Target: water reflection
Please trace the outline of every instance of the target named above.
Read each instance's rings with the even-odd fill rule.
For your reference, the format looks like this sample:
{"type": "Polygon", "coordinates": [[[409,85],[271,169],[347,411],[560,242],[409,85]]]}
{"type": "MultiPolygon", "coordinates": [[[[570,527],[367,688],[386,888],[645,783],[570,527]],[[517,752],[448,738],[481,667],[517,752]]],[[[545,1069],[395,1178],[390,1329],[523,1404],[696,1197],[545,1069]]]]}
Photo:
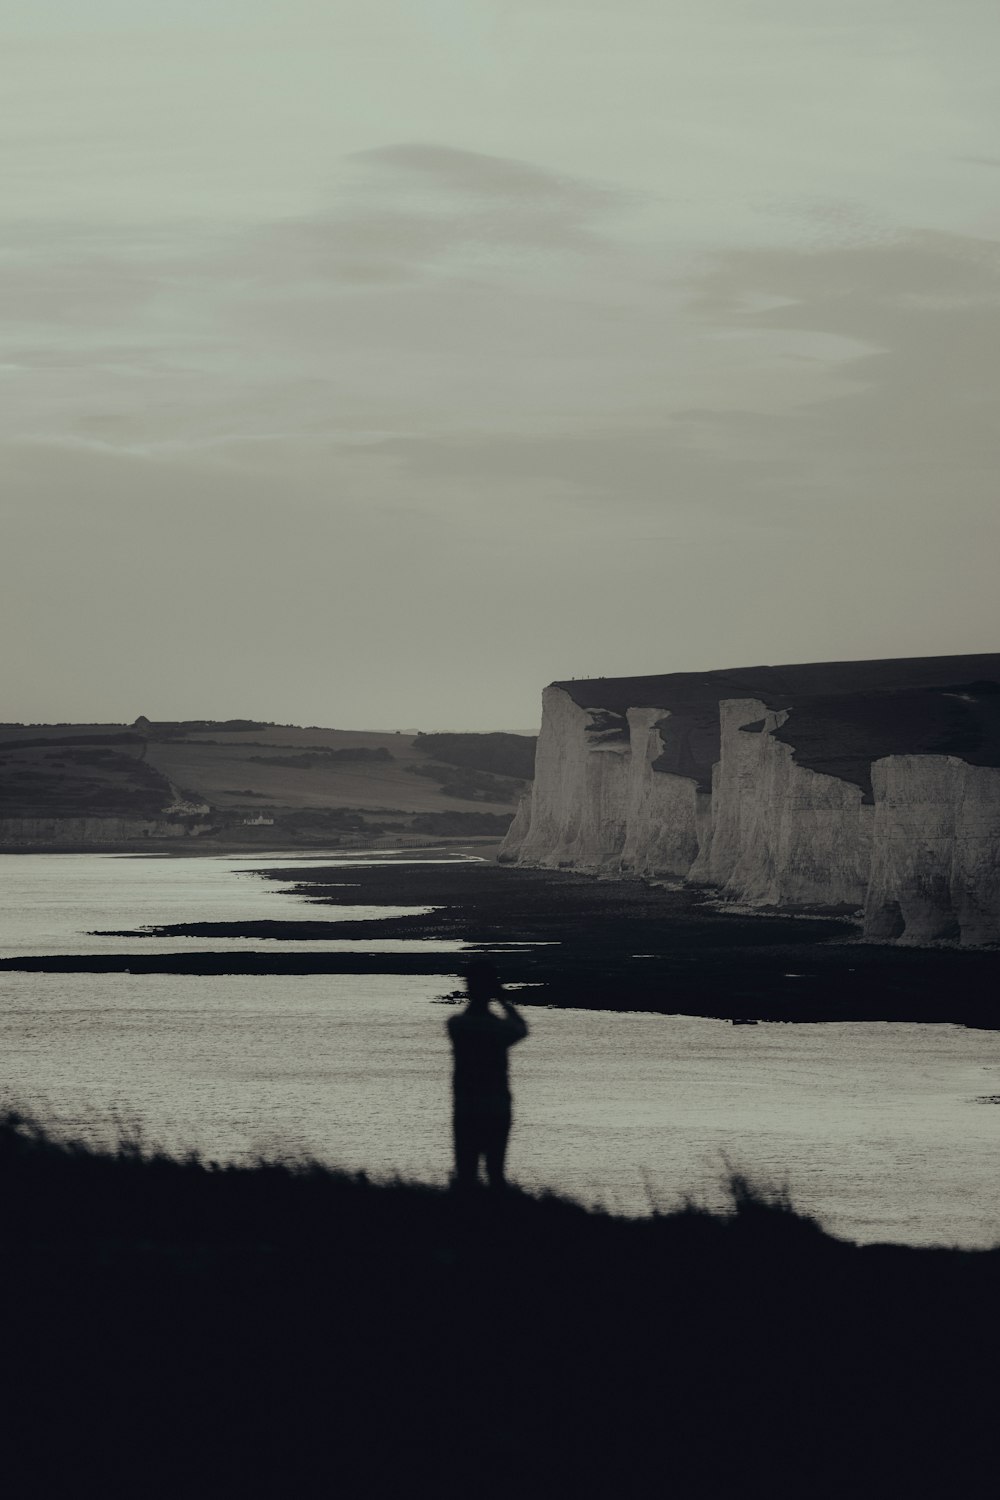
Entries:
{"type": "MultiPolygon", "coordinates": [[[[92,855],[0,855],[0,956],[118,954],[133,956],[161,952],[273,952],[362,952],[462,952],[467,945],[454,939],[380,939],[375,928],[371,938],[303,938],[287,941],[257,936],[115,935],[106,929],[131,932],[192,922],[229,924],[275,919],[274,894],[280,892],[286,901],[279,915],[284,920],[314,919],[318,932],[322,924],[314,916],[315,906],[283,879],[267,878],[261,873],[288,861],[289,856],[246,859],[210,856],[187,858],[92,855]]],[[[359,906],[339,907],[327,920],[360,922],[431,914],[436,906],[359,906]]],[[[331,857],[297,859],[296,864],[326,867],[340,862],[331,857]]]]}

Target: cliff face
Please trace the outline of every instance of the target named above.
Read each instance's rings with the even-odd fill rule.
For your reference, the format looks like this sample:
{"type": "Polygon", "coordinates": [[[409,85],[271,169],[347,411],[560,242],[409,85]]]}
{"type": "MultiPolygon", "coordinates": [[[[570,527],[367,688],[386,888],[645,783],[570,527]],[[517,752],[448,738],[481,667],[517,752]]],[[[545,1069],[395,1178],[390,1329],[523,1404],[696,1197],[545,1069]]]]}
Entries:
{"type": "Polygon", "coordinates": [[[795,764],[791,747],[774,737],[789,716],[786,711],[770,711],[759,700],[745,699],[720,702],[720,758],[714,784],[712,831],[696,875],[743,902],[767,905],[859,905],[864,900],[871,843],[872,807],[864,805],[860,787],[795,764]]]}
{"type": "Polygon", "coordinates": [[[581,709],[555,684],[543,694],[543,720],[536,748],[535,773],[527,815],[520,809],[503,845],[504,856],[525,863],[551,867],[567,866],[591,870],[618,867],[625,831],[625,813],[630,769],[628,745],[606,745],[594,740],[591,712],[581,709]]]}
{"type": "Polygon", "coordinates": [[[865,931],[872,937],[918,941],[956,938],[971,944],[1000,941],[1000,771],[971,766],[954,757],[894,756],[873,765],[875,793],[875,831],[871,877],[865,905],[865,931]]]}
{"type": "Polygon", "coordinates": [[[710,795],[700,794],[693,779],[656,771],[655,764],[664,751],[661,731],[669,716],[657,709],[635,708],[627,711],[630,769],[621,868],[632,874],[684,877],[688,872],[699,850],[699,818],[702,814],[702,804],[711,804],[710,795]]]}
{"type": "Polygon", "coordinates": [[[907,943],[950,938],[973,944],[1000,941],[1000,655],[839,664],[554,684],[545,691],[533,786],[506,838],[500,858],[525,864],[678,878],[714,886],[741,903],[765,906],[841,906],[863,910],[866,935],[907,943]]]}

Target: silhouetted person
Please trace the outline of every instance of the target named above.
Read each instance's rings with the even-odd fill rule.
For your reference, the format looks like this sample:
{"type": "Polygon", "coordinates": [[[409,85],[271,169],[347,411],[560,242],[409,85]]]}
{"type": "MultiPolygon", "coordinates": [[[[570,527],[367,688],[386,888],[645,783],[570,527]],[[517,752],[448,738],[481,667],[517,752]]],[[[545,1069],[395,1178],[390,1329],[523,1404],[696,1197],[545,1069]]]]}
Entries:
{"type": "Polygon", "coordinates": [[[480,1157],[484,1158],[489,1186],[498,1190],[505,1185],[504,1164],[511,1123],[511,1098],[508,1079],[508,1049],[529,1034],[526,1023],[504,993],[493,965],[485,960],[471,962],[466,971],[468,1002],[466,1008],[446,1022],[453,1050],[455,1185],[459,1188],[472,1188],[478,1181],[480,1157]],[[490,1010],[490,1001],[496,1001],[504,1011],[501,1017],[490,1010]]]}

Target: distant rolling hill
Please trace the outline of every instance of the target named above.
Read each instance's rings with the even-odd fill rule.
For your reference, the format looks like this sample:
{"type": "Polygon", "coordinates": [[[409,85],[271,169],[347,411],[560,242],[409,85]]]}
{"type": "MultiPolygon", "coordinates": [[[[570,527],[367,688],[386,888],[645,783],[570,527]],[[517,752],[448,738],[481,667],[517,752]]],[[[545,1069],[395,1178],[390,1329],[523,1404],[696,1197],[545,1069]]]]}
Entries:
{"type": "Polygon", "coordinates": [[[277,836],[306,842],[338,835],[427,834],[503,834],[533,766],[534,738],[507,734],[395,734],[239,721],[151,722],[142,718],[133,724],[0,725],[0,845],[84,842],[197,834],[199,838],[256,841],[277,836]]]}

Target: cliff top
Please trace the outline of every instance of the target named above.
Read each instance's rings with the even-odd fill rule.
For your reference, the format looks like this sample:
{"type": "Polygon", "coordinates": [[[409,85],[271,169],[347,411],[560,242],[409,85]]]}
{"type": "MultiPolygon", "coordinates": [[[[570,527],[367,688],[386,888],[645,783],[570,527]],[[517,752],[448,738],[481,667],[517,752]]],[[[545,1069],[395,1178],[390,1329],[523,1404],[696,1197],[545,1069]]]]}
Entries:
{"type": "Polygon", "coordinates": [[[624,715],[629,707],[661,707],[669,716],[659,728],[664,748],[653,769],[696,779],[700,790],[710,791],[712,765],[719,759],[719,703],[726,699],[753,698],[790,715],[775,737],[792,746],[796,763],[858,785],[871,796],[870,765],[889,753],[955,755],[972,764],[1000,766],[1000,652],[969,655],[747,667],[705,672],[555,682],[579,707],[595,711],[594,738],[601,743],[625,733],[624,715]]]}

